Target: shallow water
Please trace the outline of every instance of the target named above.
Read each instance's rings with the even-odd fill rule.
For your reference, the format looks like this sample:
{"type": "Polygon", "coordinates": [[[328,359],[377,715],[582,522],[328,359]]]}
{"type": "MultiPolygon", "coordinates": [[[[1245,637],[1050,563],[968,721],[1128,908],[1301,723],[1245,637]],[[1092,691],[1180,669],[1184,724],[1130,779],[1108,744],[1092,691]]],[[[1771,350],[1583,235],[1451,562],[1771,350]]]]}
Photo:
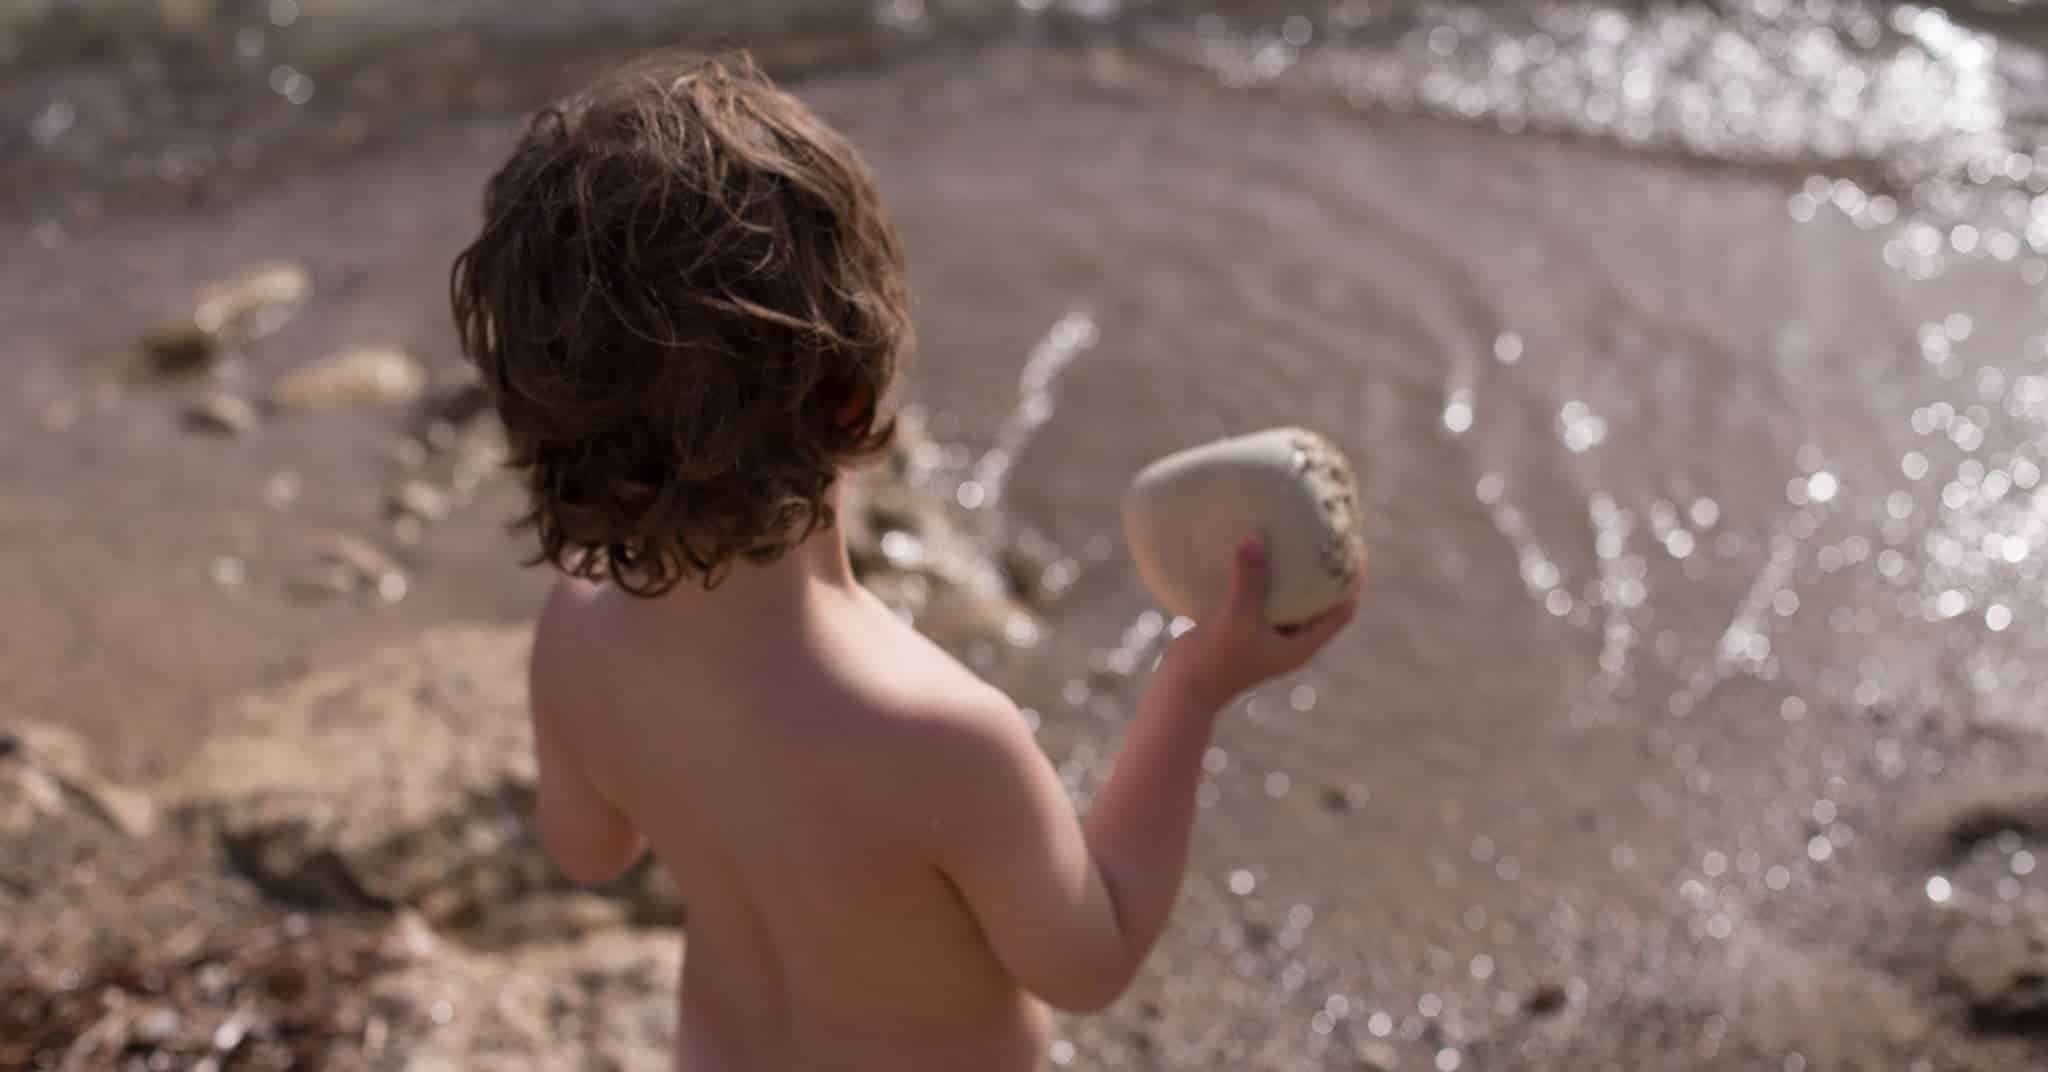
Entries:
{"type": "MultiPolygon", "coordinates": [[[[2046,68],[2012,15],[1998,37],[1923,7],[1758,0],[1738,5],[1225,4],[1204,15],[1161,6],[905,4],[831,11],[906,53],[898,63],[806,78],[800,90],[870,155],[912,251],[923,347],[911,395],[949,452],[930,477],[963,504],[1041,531],[1067,552],[1049,586],[1068,593],[1051,632],[1002,672],[1080,795],[1100,777],[1141,668],[1169,628],[1136,585],[1113,528],[1122,483],[1151,457],[1207,438],[1287,422],[1324,430],[1359,462],[1373,556],[1362,620],[1314,670],[1249,697],[1219,731],[1184,913],[1149,983],[1179,1016],[1214,1018],[1213,1040],[1152,1058],[1171,1066],[1301,1067],[1383,1041],[1420,1067],[1593,1067],[1573,1033],[1517,1029],[1529,995],[1556,987],[1570,1023],[1664,1008],[1686,1033],[1650,1047],[1683,1068],[1766,1056],[1774,1067],[1829,1067],[1866,1053],[1939,1062],[1929,1044],[1868,1027],[1924,981],[1888,973],[1929,911],[2048,911],[2028,836],[1990,837],[1964,862],[1918,852],[1919,802],[1999,784],[2038,753],[2048,530],[2041,423],[2048,419],[2048,151],[2036,151],[2046,68]],[[928,41],[993,26],[1004,44],[932,48],[928,41]]],[[[398,6],[303,3],[246,10],[206,33],[270,22],[245,68],[200,79],[183,133],[115,118],[178,68],[58,68],[6,91],[31,166],[53,160],[233,168],[238,139],[372,114],[377,35],[398,6]],[[310,95],[269,51],[325,17],[353,30],[310,95]]],[[[260,202],[236,233],[241,249],[296,230],[373,263],[416,262],[370,287],[423,340],[438,313],[430,281],[510,124],[460,97],[461,135],[423,142],[373,192],[403,209],[313,219],[318,192],[260,202]]],[[[16,191],[33,234],[57,252],[95,241],[90,211],[41,189],[16,191]]],[[[129,267],[144,295],[175,285],[175,227],[129,267]]],[[[1055,1057],[1118,1064],[1128,1040],[1082,1033],[1055,1057]]],[[[619,3],[604,11],[669,33],[662,7],[619,3]]],[[[460,27],[504,12],[481,2],[448,17],[460,27]]],[[[463,72],[507,77],[471,53],[463,72]]]]}

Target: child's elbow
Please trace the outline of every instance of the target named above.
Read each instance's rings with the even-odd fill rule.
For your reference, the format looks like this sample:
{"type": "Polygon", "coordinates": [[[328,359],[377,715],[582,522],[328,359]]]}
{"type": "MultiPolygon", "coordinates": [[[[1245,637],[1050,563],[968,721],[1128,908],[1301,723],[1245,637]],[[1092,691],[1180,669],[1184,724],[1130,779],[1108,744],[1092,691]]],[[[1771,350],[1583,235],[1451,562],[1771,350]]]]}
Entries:
{"type": "Polygon", "coordinates": [[[1086,1015],[1101,1013],[1116,1003],[1129,989],[1134,980],[1135,970],[1118,967],[1113,969],[1092,971],[1033,988],[1040,1000],[1064,1013],[1086,1015]]]}
{"type": "Polygon", "coordinates": [[[1045,997],[1046,1003],[1061,1012],[1074,1015],[1092,1015],[1102,1013],[1112,1006],[1121,998],[1125,988],[1098,989],[1065,994],[1057,998],[1045,997]]]}
{"type": "Polygon", "coordinates": [[[557,833],[552,837],[543,829],[542,847],[565,876],[578,885],[595,886],[612,882],[624,874],[640,857],[643,845],[637,833],[614,838],[597,838],[557,833]]]}

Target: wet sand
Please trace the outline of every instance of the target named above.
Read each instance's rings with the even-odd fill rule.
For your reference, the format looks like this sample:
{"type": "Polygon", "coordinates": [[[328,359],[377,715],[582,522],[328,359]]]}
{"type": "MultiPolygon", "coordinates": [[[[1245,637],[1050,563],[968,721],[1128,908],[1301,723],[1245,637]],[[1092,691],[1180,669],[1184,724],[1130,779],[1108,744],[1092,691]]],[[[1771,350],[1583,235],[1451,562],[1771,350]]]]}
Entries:
{"type": "MultiPolygon", "coordinates": [[[[1261,692],[1227,720],[1211,758],[1193,870],[1175,925],[1137,992],[1105,1020],[1072,1023],[1055,1058],[1101,1068],[2022,1068],[2040,1061],[2043,889],[2031,863],[2048,816],[2028,777],[2043,756],[2029,662],[2041,625],[2032,483],[2040,295],[2022,263],[1956,255],[1925,280],[1885,263],[1908,229],[1827,211],[1796,225],[1797,178],[1388,113],[1309,108],[1275,94],[1235,92],[1145,48],[998,46],[804,81],[798,89],[870,154],[910,246],[924,348],[908,392],[946,444],[931,488],[1050,538],[1062,589],[1040,649],[989,671],[1042,717],[1045,746],[1083,797],[1103,769],[1158,621],[1112,539],[1121,482],[1152,456],[1212,436],[1287,421],[1325,430],[1359,462],[1374,560],[1361,624],[1311,673],[1261,692]],[[1093,333],[1021,423],[1018,376],[1048,330],[1078,315],[1093,333]],[[958,487],[999,441],[1020,451],[1002,489],[958,487]]],[[[278,416],[239,440],[191,432],[182,409],[207,387],[126,378],[134,339],[208,280],[278,256],[308,265],[315,297],[231,364],[250,385],[347,344],[404,345],[445,385],[460,381],[445,314],[445,264],[470,227],[476,188],[517,129],[504,118],[442,123],[333,168],[180,211],[103,218],[48,252],[0,264],[18,385],[1,432],[0,707],[80,731],[117,778],[175,777],[237,698],[453,623],[521,623],[544,580],[514,569],[513,488],[494,480],[409,549],[392,545],[387,503],[419,416],[409,405],[278,416]],[[404,598],[295,599],[288,587],[334,530],[379,538],[406,570],[404,598]],[[282,510],[264,492],[284,472],[302,489],[282,510]]],[[[108,868],[109,899],[184,872],[196,890],[263,904],[219,859],[158,849],[153,868],[108,868]]],[[[33,248],[32,220],[0,223],[9,248],[33,248]]]]}

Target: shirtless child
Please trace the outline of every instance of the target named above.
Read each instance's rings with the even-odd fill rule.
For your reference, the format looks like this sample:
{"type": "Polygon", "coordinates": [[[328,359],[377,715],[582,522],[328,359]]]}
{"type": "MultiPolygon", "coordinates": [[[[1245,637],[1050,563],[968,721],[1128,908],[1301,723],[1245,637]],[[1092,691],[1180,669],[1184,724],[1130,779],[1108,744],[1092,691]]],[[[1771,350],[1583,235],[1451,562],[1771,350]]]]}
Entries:
{"type": "Polygon", "coordinates": [[[1349,621],[1353,603],[1287,636],[1261,624],[1265,564],[1256,539],[1239,547],[1228,601],[1169,647],[1148,685],[1109,779],[1083,822],[1013,704],[903,622],[855,582],[833,513],[839,474],[887,447],[893,427],[880,408],[910,337],[902,258],[869,176],[849,144],[738,58],[626,73],[539,115],[486,191],[484,230],[456,263],[451,290],[464,345],[490,390],[529,488],[540,557],[564,573],[541,617],[530,669],[542,841],[569,877],[594,884],[619,875],[649,846],[674,877],[690,910],[676,1062],[689,1072],[1034,1070],[1046,1046],[1047,1008],[1099,1011],[1125,991],[1163,927],[1183,876],[1201,759],[1220,709],[1243,690],[1302,665],[1349,621]]]}

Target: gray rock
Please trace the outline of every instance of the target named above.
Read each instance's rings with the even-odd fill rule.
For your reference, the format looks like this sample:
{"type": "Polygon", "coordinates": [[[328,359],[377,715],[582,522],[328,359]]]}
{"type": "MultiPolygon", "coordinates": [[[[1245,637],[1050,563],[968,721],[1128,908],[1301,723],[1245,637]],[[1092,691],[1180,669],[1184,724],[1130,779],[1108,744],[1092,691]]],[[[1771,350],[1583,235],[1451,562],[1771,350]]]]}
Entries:
{"type": "Polygon", "coordinates": [[[426,389],[426,372],[416,360],[399,348],[384,346],[364,346],[342,350],[284,376],[273,386],[272,397],[282,406],[297,409],[325,409],[370,404],[395,404],[417,400],[426,389]]]}

